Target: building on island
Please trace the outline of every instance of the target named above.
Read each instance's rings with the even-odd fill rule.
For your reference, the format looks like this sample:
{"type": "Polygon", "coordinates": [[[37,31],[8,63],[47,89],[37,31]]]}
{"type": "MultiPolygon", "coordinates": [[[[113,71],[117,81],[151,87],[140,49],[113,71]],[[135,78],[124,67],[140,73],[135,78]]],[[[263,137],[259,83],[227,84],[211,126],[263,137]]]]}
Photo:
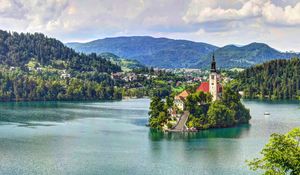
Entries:
{"type": "MultiPolygon", "coordinates": [[[[214,55],[213,54],[212,59],[210,73],[209,77],[209,81],[203,82],[202,82],[196,90],[198,93],[198,91],[202,91],[206,93],[210,93],[212,96],[212,101],[219,100],[221,96],[222,91],[222,87],[220,83],[221,77],[216,68],[216,63],[214,55]]],[[[180,95],[175,96],[174,101],[175,106],[182,111],[185,110],[185,101],[188,95],[190,95],[190,93],[186,90],[185,90],[179,94],[180,95]]]]}
{"type": "Polygon", "coordinates": [[[186,90],[184,90],[184,91],[179,94],[180,95],[175,96],[174,101],[175,106],[179,109],[183,111],[185,109],[185,105],[184,104],[185,100],[190,93],[186,90]]]}
{"type": "Polygon", "coordinates": [[[210,73],[209,77],[209,81],[207,82],[202,82],[199,87],[198,87],[196,91],[200,91],[207,92],[211,93],[213,102],[214,101],[217,100],[219,100],[222,92],[222,87],[220,83],[221,76],[220,75],[217,71],[216,67],[216,63],[215,58],[213,53],[210,73]]]}

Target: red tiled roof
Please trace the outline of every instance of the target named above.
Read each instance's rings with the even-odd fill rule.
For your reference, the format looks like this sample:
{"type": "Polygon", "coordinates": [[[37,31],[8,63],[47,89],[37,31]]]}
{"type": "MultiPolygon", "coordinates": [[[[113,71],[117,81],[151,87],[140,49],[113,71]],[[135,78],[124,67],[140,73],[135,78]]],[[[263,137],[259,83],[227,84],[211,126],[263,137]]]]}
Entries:
{"type": "Polygon", "coordinates": [[[200,86],[198,87],[196,91],[199,92],[197,91],[209,92],[209,82],[202,82],[200,86]]]}
{"type": "MultiPolygon", "coordinates": [[[[209,82],[202,82],[200,86],[198,87],[196,91],[199,92],[197,91],[209,92],[209,82]]],[[[222,87],[219,83],[217,84],[218,92],[222,92],[222,87]]]]}

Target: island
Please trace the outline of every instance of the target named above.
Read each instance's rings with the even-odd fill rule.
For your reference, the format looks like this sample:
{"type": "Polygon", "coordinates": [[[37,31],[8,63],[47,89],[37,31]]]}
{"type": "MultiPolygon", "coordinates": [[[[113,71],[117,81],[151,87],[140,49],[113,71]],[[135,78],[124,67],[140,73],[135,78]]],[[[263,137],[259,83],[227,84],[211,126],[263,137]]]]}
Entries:
{"type": "Polygon", "coordinates": [[[168,96],[164,99],[158,96],[153,96],[151,99],[149,114],[149,125],[151,128],[160,129],[164,131],[176,132],[189,131],[197,131],[212,128],[221,128],[232,127],[241,124],[247,124],[251,118],[249,110],[242,104],[240,95],[235,87],[237,83],[233,80],[228,82],[224,81],[217,69],[215,56],[213,55],[212,57],[210,73],[207,81],[203,81],[196,89],[186,89],[179,93],[179,94],[168,96]]]}

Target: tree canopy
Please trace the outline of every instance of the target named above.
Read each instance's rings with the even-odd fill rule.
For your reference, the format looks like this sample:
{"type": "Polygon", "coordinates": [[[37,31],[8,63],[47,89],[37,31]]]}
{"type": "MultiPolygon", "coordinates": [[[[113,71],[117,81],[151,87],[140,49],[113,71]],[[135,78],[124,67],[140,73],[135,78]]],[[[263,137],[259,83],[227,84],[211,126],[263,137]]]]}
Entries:
{"type": "Polygon", "coordinates": [[[244,91],[244,96],[247,98],[275,99],[300,99],[300,58],[292,58],[294,59],[286,60],[282,59],[270,61],[263,64],[257,65],[247,69],[240,73],[237,78],[240,82],[239,89],[244,91]]]}
{"type": "Polygon", "coordinates": [[[247,162],[252,170],[262,170],[264,175],[283,175],[287,174],[294,175],[300,175],[300,128],[296,128],[285,134],[272,134],[270,139],[261,152],[262,157],[253,159],[254,160],[247,162]]]}

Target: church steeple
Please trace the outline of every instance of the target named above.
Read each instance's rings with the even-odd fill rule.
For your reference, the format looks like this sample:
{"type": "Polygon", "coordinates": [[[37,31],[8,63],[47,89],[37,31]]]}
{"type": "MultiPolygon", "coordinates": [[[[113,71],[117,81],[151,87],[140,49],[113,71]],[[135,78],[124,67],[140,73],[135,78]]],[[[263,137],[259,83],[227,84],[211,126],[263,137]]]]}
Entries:
{"type": "Polygon", "coordinates": [[[219,99],[219,90],[218,86],[219,82],[218,82],[219,80],[219,76],[217,72],[216,66],[216,62],[215,57],[213,52],[211,64],[211,71],[209,77],[209,92],[210,92],[212,96],[212,100],[214,101],[219,99]]]}
{"type": "Polygon", "coordinates": [[[214,53],[213,53],[212,57],[211,68],[211,72],[216,72],[217,71],[216,68],[216,63],[214,53]]]}

